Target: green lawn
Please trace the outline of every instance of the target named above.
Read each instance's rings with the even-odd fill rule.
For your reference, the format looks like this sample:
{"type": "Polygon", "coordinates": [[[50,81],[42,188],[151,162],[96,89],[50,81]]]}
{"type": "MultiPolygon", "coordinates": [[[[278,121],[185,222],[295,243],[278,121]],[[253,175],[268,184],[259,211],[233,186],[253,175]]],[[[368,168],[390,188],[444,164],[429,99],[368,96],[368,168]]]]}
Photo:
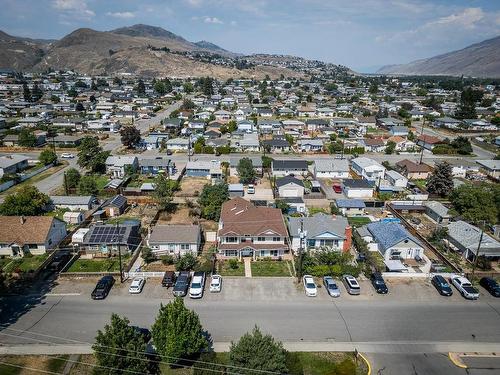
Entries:
{"type": "Polygon", "coordinates": [[[426,188],[426,180],[424,179],[417,179],[415,180],[411,180],[412,184],[413,183],[422,190],[425,190],[426,188]]]}
{"type": "Polygon", "coordinates": [[[369,223],[372,221],[367,217],[347,217],[348,222],[351,226],[355,227],[359,227],[369,223]]]}
{"type": "Polygon", "coordinates": [[[288,373],[291,375],[348,375],[365,374],[366,370],[362,368],[357,368],[353,355],[344,353],[334,353],[326,352],[322,353],[306,352],[287,352],[287,361],[288,373]]]}
{"type": "Polygon", "coordinates": [[[94,175],[94,176],[98,190],[102,190],[110,180],[109,177],[108,177],[104,175],[94,175]]]}
{"type": "Polygon", "coordinates": [[[34,271],[46,260],[49,255],[44,253],[43,255],[39,255],[27,257],[12,259],[3,260],[1,264],[3,264],[3,271],[7,273],[13,272],[19,269],[24,272],[34,271]]]}
{"type": "MultiPolygon", "coordinates": [[[[74,262],[68,270],[67,272],[119,272],[119,260],[117,256],[116,257],[101,259],[79,259],[74,262]]],[[[124,268],[130,257],[129,255],[122,255],[122,264],[124,268]]]]}
{"type": "Polygon", "coordinates": [[[238,267],[234,269],[229,267],[229,262],[227,261],[220,261],[222,262],[218,262],[218,271],[220,275],[225,276],[244,276],[245,272],[244,271],[244,264],[241,262],[238,263],[238,267]]]}
{"type": "Polygon", "coordinates": [[[279,277],[280,276],[291,276],[290,271],[287,264],[289,262],[287,261],[261,260],[263,261],[255,261],[251,263],[252,275],[256,277],[271,276],[279,277]]]}

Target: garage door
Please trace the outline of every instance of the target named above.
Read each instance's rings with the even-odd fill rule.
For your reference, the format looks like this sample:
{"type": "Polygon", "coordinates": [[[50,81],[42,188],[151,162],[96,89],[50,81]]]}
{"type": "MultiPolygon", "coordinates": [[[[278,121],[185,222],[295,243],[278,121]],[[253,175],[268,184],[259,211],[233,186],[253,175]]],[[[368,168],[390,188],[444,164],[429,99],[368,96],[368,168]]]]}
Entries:
{"type": "Polygon", "coordinates": [[[297,197],[298,195],[298,193],[296,189],[283,189],[281,195],[284,197],[297,197]]]}

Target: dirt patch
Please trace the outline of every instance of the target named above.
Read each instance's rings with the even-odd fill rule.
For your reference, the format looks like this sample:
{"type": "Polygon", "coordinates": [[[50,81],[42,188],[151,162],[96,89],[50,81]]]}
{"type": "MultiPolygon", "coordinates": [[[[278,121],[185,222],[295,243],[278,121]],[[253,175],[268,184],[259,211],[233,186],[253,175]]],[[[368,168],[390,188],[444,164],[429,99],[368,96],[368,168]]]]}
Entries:
{"type": "Polygon", "coordinates": [[[196,197],[200,194],[203,189],[205,185],[209,184],[209,180],[205,178],[189,177],[184,177],[180,183],[180,191],[176,192],[175,196],[182,197],[196,197]]]}
{"type": "Polygon", "coordinates": [[[164,212],[160,213],[158,220],[158,224],[193,224],[194,218],[189,215],[190,211],[189,207],[178,207],[175,212],[171,213],[164,212]]]}
{"type": "Polygon", "coordinates": [[[141,228],[145,228],[149,226],[155,217],[158,210],[153,204],[148,204],[146,205],[137,205],[134,207],[130,207],[124,215],[125,216],[141,220],[141,228]]]}

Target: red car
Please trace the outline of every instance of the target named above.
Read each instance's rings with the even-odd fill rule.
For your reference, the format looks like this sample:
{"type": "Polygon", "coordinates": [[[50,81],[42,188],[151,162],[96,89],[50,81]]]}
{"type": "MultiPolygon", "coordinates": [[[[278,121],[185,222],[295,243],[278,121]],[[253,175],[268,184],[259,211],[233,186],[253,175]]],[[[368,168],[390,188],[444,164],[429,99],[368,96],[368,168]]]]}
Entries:
{"type": "Polygon", "coordinates": [[[342,193],[342,189],[340,185],[338,184],[333,184],[333,189],[335,193],[342,193]]]}

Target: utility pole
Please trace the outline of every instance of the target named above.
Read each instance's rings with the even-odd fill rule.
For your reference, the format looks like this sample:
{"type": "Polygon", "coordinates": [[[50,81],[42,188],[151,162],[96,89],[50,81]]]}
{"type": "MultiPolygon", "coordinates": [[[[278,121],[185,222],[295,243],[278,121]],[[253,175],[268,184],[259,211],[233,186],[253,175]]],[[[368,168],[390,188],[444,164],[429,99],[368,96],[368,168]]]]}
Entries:
{"type": "Polygon", "coordinates": [[[119,259],[120,277],[120,282],[123,283],[123,272],[122,263],[121,250],[119,232],[119,223],[117,220],[116,225],[116,229],[117,235],[116,233],[115,239],[117,240],[118,252],[119,259]]]}
{"type": "MultiPolygon", "coordinates": [[[[424,133],[425,118],[425,116],[423,119],[421,131],[421,135],[425,140],[424,133]]],[[[422,144],[421,149],[421,151],[419,164],[422,164],[423,155],[424,151],[424,147],[422,144]]],[[[425,144],[425,141],[423,141],[423,144],[425,144]]]]}
{"type": "MultiPolygon", "coordinates": [[[[475,270],[477,266],[479,255],[481,245],[484,233],[483,227],[480,227],[481,231],[478,245],[474,261],[471,275],[471,279],[474,279],[475,271],[475,270]]],[[[484,226],[484,222],[483,220],[483,224],[484,226]]]]}
{"type": "Polygon", "coordinates": [[[191,161],[191,135],[189,135],[188,142],[188,161],[191,161]]]}
{"type": "Polygon", "coordinates": [[[298,262],[298,266],[297,279],[299,283],[300,283],[303,271],[302,272],[303,264],[302,265],[303,258],[302,260],[303,252],[303,240],[305,236],[305,233],[303,229],[303,218],[301,218],[300,221],[299,239],[300,243],[299,242],[298,262]]]}

